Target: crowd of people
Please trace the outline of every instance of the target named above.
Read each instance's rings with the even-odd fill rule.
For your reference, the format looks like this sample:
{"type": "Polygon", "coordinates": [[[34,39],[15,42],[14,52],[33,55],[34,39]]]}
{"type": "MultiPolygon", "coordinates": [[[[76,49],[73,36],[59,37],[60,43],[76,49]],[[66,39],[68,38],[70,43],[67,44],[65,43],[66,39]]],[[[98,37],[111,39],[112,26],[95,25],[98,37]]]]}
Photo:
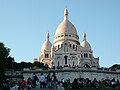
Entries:
{"type": "Polygon", "coordinates": [[[39,88],[44,89],[46,88],[52,90],[65,90],[65,88],[76,89],[87,87],[88,88],[114,88],[118,90],[120,90],[120,84],[119,80],[115,80],[114,78],[110,80],[110,79],[97,80],[95,77],[94,80],[90,80],[89,78],[83,79],[85,78],[75,78],[72,83],[71,83],[69,78],[65,80],[64,79],[64,78],[59,81],[58,80],[54,72],[53,74],[49,73],[47,74],[49,75],[44,75],[42,72],[40,76],[37,76],[34,72],[33,75],[26,80],[25,81],[23,77],[21,80],[14,79],[16,80],[7,80],[3,81],[3,86],[2,90],[32,90],[34,88],[39,88]]]}
{"type": "Polygon", "coordinates": [[[115,80],[114,78],[110,80],[110,79],[97,80],[95,77],[94,80],[89,80],[89,78],[83,79],[85,78],[76,78],[78,79],[75,78],[73,82],[71,87],[74,89],[83,88],[83,87],[94,88],[113,88],[119,90],[120,90],[120,84],[119,80],[115,80]]]}
{"type": "Polygon", "coordinates": [[[45,88],[47,88],[51,90],[65,90],[63,86],[62,82],[58,81],[57,76],[56,78],[55,72],[51,75],[49,72],[48,75],[44,75],[42,72],[40,76],[37,76],[34,72],[33,75],[26,80],[25,81],[24,77],[20,80],[14,79],[16,80],[7,80],[3,81],[3,85],[2,90],[31,90],[35,88],[47,89],[45,88]]]}

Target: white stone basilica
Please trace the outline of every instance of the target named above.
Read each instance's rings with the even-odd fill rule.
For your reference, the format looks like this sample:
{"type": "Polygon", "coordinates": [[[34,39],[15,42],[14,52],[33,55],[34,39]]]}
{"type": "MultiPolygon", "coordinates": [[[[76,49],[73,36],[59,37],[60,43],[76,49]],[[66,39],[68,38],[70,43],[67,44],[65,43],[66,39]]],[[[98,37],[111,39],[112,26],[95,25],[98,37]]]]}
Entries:
{"type": "Polygon", "coordinates": [[[120,71],[119,69],[114,71],[110,69],[106,68],[101,68],[99,65],[99,58],[96,58],[94,57],[92,49],[89,43],[86,39],[86,33],[83,33],[83,39],[81,43],[80,43],[76,28],[75,27],[68,19],[68,11],[66,8],[64,11],[64,19],[57,28],[54,36],[54,40],[52,44],[49,40],[49,33],[47,33],[45,42],[43,44],[40,52],[40,56],[33,61],[41,62],[48,65],[50,68],[46,70],[42,69],[25,69],[22,71],[23,75],[26,80],[34,73],[35,73],[39,76],[41,73],[41,72],[45,74],[50,73],[56,72],[56,77],[57,75],[58,80],[70,78],[71,82],[72,80],[73,82],[74,78],[88,78],[92,81],[95,77],[97,80],[107,79],[111,79],[110,80],[114,78],[120,80],[120,71]]]}
{"type": "Polygon", "coordinates": [[[34,60],[37,61],[38,61],[48,65],[49,67],[62,68],[67,67],[71,68],[75,67],[82,68],[89,68],[94,67],[98,68],[99,66],[99,58],[96,58],[94,57],[92,49],[89,43],[86,39],[86,33],[83,33],[83,40],[80,44],[78,33],[77,35],[77,31],[75,27],[68,19],[68,11],[65,7],[64,14],[64,18],[62,22],[61,22],[57,28],[54,36],[54,40],[52,44],[51,43],[49,40],[49,34],[48,32],[46,36],[46,40],[43,44],[41,49],[39,58],[34,60]]]}

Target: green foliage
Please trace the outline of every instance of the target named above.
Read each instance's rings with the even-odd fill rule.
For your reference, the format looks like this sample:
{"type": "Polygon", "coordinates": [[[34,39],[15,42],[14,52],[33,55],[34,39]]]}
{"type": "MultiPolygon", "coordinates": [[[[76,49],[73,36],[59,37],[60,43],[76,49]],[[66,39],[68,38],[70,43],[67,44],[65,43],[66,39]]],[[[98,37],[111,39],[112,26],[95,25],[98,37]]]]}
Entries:
{"type": "Polygon", "coordinates": [[[5,66],[6,69],[9,70],[13,69],[14,58],[10,56],[9,56],[6,61],[5,66]]]}
{"type": "Polygon", "coordinates": [[[33,70],[38,69],[38,67],[36,66],[34,66],[29,69],[33,70]]]}
{"type": "Polygon", "coordinates": [[[28,62],[29,63],[25,62],[18,63],[13,61],[15,61],[14,58],[9,55],[10,51],[10,49],[6,47],[5,46],[1,41],[0,43],[0,88],[1,86],[2,82],[5,78],[4,72],[6,71],[4,70],[17,70],[15,71],[23,70],[23,68],[29,68],[33,67],[42,68],[44,67],[44,64],[43,63],[35,62],[34,63],[28,62]]]}
{"type": "Polygon", "coordinates": [[[5,46],[1,41],[0,44],[0,87],[3,80],[5,77],[4,73],[6,64],[6,60],[8,59],[9,55],[10,49],[6,47],[5,46]]]}
{"type": "Polygon", "coordinates": [[[44,66],[44,64],[39,62],[35,62],[34,61],[33,66],[35,66],[39,68],[43,68],[44,66]]]}
{"type": "Polygon", "coordinates": [[[3,61],[7,59],[9,55],[10,49],[6,47],[5,46],[4,44],[0,42],[0,61],[3,61]]]}
{"type": "Polygon", "coordinates": [[[13,68],[15,71],[19,71],[24,69],[25,68],[33,68],[34,67],[39,68],[43,68],[44,66],[44,64],[39,62],[33,62],[35,63],[27,62],[23,62],[19,63],[15,62],[13,64],[13,68]]]}
{"type": "Polygon", "coordinates": [[[108,69],[114,70],[119,69],[120,69],[120,65],[119,64],[115,64],[113,65],[108,69]]]}
{"type": "Polygon", "coordinates": [[[24,69],[22,68],[30,68],[32,65],[32,63],[28,62],[29,63],[25,62],[21,62],[21,63],[14,62],[13,64],[13,68],[15,71],[19,71],[24,69]]]}

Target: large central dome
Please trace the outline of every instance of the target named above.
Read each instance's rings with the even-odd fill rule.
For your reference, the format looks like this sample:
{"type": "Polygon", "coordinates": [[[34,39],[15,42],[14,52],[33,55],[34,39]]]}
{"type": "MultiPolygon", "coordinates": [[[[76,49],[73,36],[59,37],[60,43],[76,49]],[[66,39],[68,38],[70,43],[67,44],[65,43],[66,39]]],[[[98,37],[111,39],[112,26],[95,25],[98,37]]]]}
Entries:
{"type": "Polygon", "coordinates": [[[63,20],[63,22],[58,26],[56,31],[55,36],[61,34],[70,33],[68,34],[73,34],[77,35],[77,33],[76,29],[73,24],[69,21],[67,20],[63,20]]]}
{"type": "Polygon", "coordinates": [[[56,31],[55,36],[62,34],[70,34],[77,35],[77,32],[75,27],[68,19],[68,11],[65,7],[64,14],[64,19],[57,28],[56,31]]]}

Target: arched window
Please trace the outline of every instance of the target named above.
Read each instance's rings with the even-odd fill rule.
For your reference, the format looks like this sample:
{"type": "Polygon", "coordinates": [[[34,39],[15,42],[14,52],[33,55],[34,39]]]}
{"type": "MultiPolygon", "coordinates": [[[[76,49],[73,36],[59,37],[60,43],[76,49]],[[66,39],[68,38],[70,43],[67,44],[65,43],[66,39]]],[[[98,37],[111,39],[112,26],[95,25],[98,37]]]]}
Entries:
{"type": "Polygon", "coordinates": [[[88,58],[88,54],[86,53],[84,53],[84,58],[88,58]]]}
{"type": "Polygon", "coordinates": [[[75,49],[75,45],[73,43],[73,49],[75,49]]]}
{"type": "Polygon", "coordinates": [[[68,45],[71,47],[71,44],[68,45]]]}
{"type": "Polygon", "coordinates": [[[74,60],[73,62],[73,67],[74,65],[74,60]]]}
{"type": "Polygon", "coordinates": [[[58,50],[60,48],[59,44],[58,46],[58,50]]]}
{"type": "Polygon", "coordinates": [[[84,58],[86,58],[85,52],[84,54],[84,58]]]}
{"type": "Polygon", "coordinates": [[[91,67],[87,64],[85,64],[84,66],[85,68],[89,68],[91,67]]]}
{"type": "Polygon", "coordinates": [[[67,56],[64,56],[65,60],[65,64],[67,64],[67,56]]]}
{"type": "Polygon", "coordinates": [[[58,67],[59,65],[59,60],[58,62],[58,67]]]}
{"type": "Polygon", "coordinates": [[[83,58],[83,55],[81,53],[81,58],[83,58]]]}
{"type": "Polygon", "coordinates": [[[45,54],[45,58],[48,58],[49,56],[49,54],[45,54]]]}
{"type": "Polygon", "coordinates": [[[62,38],[64,35],[61,35],[62,38]]]}
{"type": "Polygon", "coordinates": [[[86,58],[88,58],[88,54],[86,52],[86,58]]]}
{"type": "Polygon", "coordinates": [[[76,51],[77,49],[77,44],[76,46],[76,51]]]}
{"type": "Polygon", "coordinates": [[[67,36],[69,35],[65,35],[65,37],[67,36]]]}

